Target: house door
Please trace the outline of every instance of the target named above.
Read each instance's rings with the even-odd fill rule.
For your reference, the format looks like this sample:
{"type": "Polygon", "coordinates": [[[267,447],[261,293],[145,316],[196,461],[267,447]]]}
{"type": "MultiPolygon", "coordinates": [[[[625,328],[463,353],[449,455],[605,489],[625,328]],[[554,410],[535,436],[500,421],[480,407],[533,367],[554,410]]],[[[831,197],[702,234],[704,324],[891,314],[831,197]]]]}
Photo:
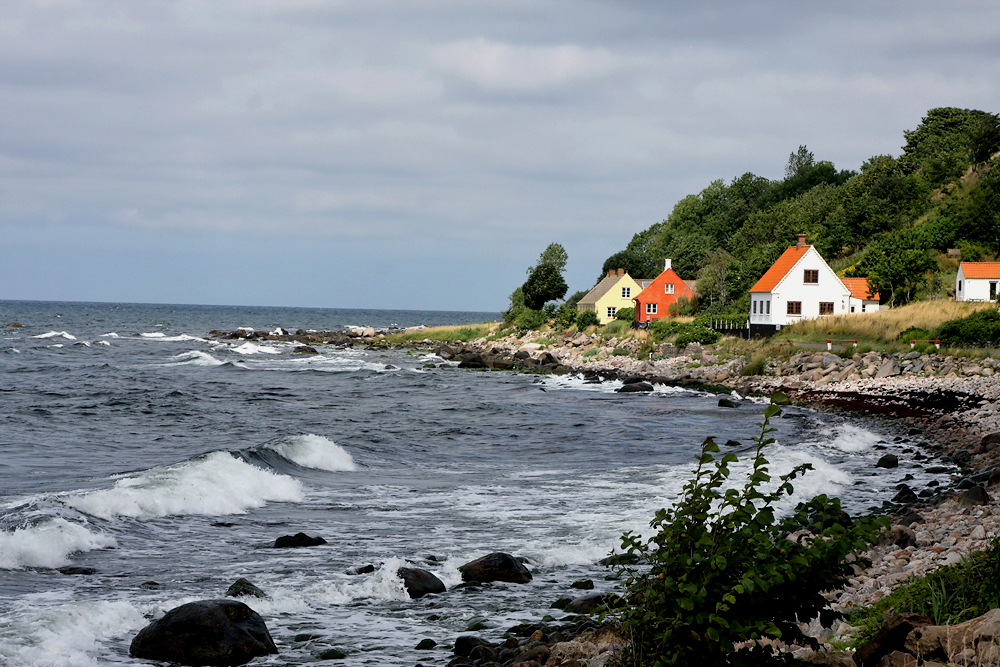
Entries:
{"type": "Polygon", "coordinates": [[[998,282],[992,281],[990,283],[989,297],[990,301],[996,300],[997,294],[997,288],[998,282]]]}

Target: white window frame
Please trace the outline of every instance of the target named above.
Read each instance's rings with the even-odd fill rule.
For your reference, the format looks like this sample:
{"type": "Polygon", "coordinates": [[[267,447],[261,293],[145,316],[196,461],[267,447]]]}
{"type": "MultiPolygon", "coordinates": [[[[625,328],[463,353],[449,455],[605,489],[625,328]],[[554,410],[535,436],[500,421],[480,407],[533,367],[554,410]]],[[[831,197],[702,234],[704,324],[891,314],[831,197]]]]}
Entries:
{"type": "Polygon", "coordinates": [[[646,314],[658,314],[658,304],[654,302],[649,302],[651,303],[646,303],[646,311],[645,309],[646,314]]]}
{"type": "Polygon", "coordinates": [[[673,283],[666,283],[665,286],[665,294],[674,294],[675,292],[675,287],[673,283]]]}
{"type": "Polygon", "coordinates": [[[621,290],[621,297],[624,299],[630,298],[631,288],[629,287],[622,287],[621,290]]]}
{"type": "Polygon", "coordinates": [[[617,312],[617,307],[612,306],[608,306],[610,307],[607,307],[607,317],[609,318],[613,318],[616,316],[617,312]]]}

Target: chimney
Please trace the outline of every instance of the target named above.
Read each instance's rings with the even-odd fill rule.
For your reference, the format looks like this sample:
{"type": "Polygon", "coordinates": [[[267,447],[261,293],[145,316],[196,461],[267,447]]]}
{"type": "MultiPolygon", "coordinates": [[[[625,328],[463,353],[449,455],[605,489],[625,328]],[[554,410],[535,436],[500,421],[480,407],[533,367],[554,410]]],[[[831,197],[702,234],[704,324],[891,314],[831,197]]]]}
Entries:
{"type": "Polygon", "coordinates": [[[615,275],[615,271],[614,269],[610,269],[608,273],[608,277],[614,277],[615,275]]]}
{"type": "Polygon", "coordinates": [[[617,271],[617,276],[622,276],[625,274],[625,270],[622,268],[618,268],[617,271]]]}
{"type": "Polygon", "coordinates": [[[664,271],[672,269],[671,268],[671,259],[667,258],[665,261],[664,271]]]}
{"type": "Polygon", "coordinates": [[[798,237],[797,248],[802,248],[806,246],[806,235],[804,234],[798,234],[798,237]]]}

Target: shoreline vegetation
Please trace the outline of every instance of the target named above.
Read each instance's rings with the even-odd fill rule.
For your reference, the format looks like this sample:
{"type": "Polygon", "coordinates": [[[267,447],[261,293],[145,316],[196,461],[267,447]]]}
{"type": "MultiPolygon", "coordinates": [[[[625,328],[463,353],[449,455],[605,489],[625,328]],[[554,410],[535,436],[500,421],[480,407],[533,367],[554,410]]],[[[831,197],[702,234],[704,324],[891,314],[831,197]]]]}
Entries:
{"type": "MultiPolygon", "coordinates": [[[[617,392],[649,392],[657,382],[720,393],[720,405],[738,406],[741,398],[784,393],[794,405],[878,415],[903,435],[913,456],[955,471],[952,485],[913,489],[902,483],[893,501],[874,513],[888,517],[890,526],[862,557],[872,563],[867,568],[856,566],[843,584],[824,593],[830,609],[846,617],[800,623],[802,632],[821,641],[818,649],[798,644],[785,647],[798,659],[825,664],[855,664],[856,655],[879,654],[871,665],[892,652],[899,653],[889,665],[904,664],[916,654],[905,646],[911,628],[894,644],[882,636],[897,613],[920,612],[923,626],[944,638],[953,626],[966,634],[946,646],[939,640],[933,654],[947,664],[998,664],[979,661],[981,634],[972,636],[985,621],[970,614],[995,608],[975,597],[977,591],[958,591],[953,582],[983,581],[983,569],[1000,571],[1000,506],[991,494],[1000,479],[1000,349],[945,347],[923,342],[912,347],[907,339],[914,322],[925,331],[934,331],[947,322],[981,312],[996,312],[995,305],[942,302],[916,303],[875,313],[803,322],[770,339],[749,341],[720,335],[709,342],[684,342],[685,329],[696,326],[693,318],[678,318],[680,326],[670,333],[632,329],[623,321],[599,327],[521,330],[500,322],[394,331],[359,329],[337,332],[212,332],[217,338],[282,340],[298,344],[294,351],[310,355],[325,345],[405,350],[417,354],[434,353],[441,359],[425,363],[428,368],[507,372],[577,374],[591,382],[620,382],[617,392]],[[826,339],[844,339],[827,348],[826,339]],[[887,649],[871,649],[873,640],[887,649]]],[[[561,647],[566,661],[549,661],[553,665],[589,665],[579,648],[561,647]]],[[[603,650],[601,665],[610,658],[603,650]]]]}

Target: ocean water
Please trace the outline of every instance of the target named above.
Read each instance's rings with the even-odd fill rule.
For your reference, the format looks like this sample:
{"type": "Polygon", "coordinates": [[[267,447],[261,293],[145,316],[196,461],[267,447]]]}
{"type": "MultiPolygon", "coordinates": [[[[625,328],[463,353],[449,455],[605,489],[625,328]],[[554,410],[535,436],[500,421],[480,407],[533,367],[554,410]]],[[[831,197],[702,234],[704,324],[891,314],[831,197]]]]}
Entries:
{"type": "MultiPolygon", "coordinates": [[[[588,384],[577,378],[423,367],[443,361],[425,352],[320,349],[319,356],[292,355],[293,344],[215,340],[206,334],[211,329],[329,329],[352,325],[392,326],[455,324],[496,319],[496,314],[104,304],[0,302],[0,325],[17,320],[24,327],[3,329],[0,354],[0,665],[132,665],[127,648],[136,632],[165,611],[192,600],[221,597],[232,581],[245,576],[269,595],[246,601],[264,617],[280,653],[253,664],[306,666],[328,647],[345,651],[344,665],[445,664],[451,656],[445,646],[477,619],[494,639],[512,624],[562,613],[549,607],[577,579],[590,578],[601,591],[614,585],[597,561],[614,549],[623,530],[646,530],[654,512],[677,497],[704,437],[741,441],[736,453],[747,453],[764,405],[746,400],[738,410],[717,407],[718,396],[660,386],[652,395],[615,394],[616,383],[588,384]],[[531,583],[457,590],[459,565],[495,550],[524,557],[535,578],[531,583]],[[395,570],[408,562],[432,571],[450,587],[444,595],[409,600],[395,570]],[[287,550],[270,548],[277,537],[302,531],[328,540],[325,546],[287,550]],[[64,565],[95,568],[90,576],[60,574],[64,565]],[[433,652],[414,650],[423,637],[443,645],[433,652]],[[374,564],[374,573],[350,576],[349,569],[374,564]]],[[[908,473],[915,488],[932,479],[912,457],[914,445],[862,416],[834,415],[790,407],[776,423],[778,443],[768,452],[775,473],[807,461],[817,468],[795,485],[800,499],[823,493],[841,496],[852,513],[883,502],[908,473]],[[897,452],[902,464],[890,472],[873,467],[879,455],[897,452]]]]}

